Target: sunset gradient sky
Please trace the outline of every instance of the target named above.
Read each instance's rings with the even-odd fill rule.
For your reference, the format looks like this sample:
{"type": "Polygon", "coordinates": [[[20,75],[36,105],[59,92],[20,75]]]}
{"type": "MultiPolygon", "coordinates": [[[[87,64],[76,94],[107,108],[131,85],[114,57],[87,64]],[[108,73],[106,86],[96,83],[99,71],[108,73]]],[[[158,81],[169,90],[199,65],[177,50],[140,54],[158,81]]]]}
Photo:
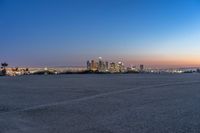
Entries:
{"type": "Polygon", "coordinates": [[[85,60],[98,58],[100,56],[109,61],[124,61],[126,65],[133,65],[144,64],[150,66],[162,67],[183,66],[200,66],[200,0],[0,0],[0,62],[6,61],[12,66],[85,66],[85,60]]]}

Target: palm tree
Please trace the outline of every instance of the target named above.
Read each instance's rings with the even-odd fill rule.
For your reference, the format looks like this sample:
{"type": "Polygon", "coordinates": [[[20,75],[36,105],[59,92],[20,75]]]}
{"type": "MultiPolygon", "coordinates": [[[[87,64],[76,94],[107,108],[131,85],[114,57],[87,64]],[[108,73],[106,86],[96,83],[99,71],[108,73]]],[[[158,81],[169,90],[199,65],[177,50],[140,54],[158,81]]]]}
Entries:
{"type": "Polygon", "coordinates": [[[2,68],[4,69],[9,65],[5,62],[3,63],[1,63],[2,68]]]}
{"type": "Polygon", "coordinates": [[[2,68],[1,66],[2,70],[2,74],[5,75],[6,75],[6,67],[9,65],[5,62],[3,63],[1,63],[2,68]]]}

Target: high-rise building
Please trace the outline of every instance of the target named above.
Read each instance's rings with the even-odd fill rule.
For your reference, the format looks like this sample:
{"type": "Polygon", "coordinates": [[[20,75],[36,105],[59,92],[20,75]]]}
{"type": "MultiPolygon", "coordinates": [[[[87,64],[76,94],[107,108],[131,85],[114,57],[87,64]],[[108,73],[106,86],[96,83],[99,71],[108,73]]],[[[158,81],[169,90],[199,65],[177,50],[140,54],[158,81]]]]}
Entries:
{"type": "Polygon", "coordinates": [[[140,67],[140,71],[143,72],[144,70],[144,65],[141,64],[140,67]]]}
{"type": "Polygon", "coordinates": [[[87,69],[92,71],[105,72],[109,72],[113,73],[118,72],[125,72],[126,70],[124,65],[123,62],[117,62],[119,63],[111,62],[110,65],[108,61],[103,62],[105,61],[102,60],[102,57],[100,57],[99,56],[98,61],[93,60],[89,61],[88,59],[87,64],[87,69]]]}
{"type": "Polygon", "coordinates": [[[105,67],[106,71],[110,70],[109,69],[109,64],[106,60],[105,67]]]}
{"type": "Polygon", "coordinates": [[[98,68],[99,71],[103,71],[103,64],[102,57],[99,57],[98,68]]]}
{"type": "Polygon", "coordinates": [[[97,69],[98,63],[93,60],[91,62],[91,69],[92,71],[96,71],[97,69]]]}
{"type": "Polygon", "coordinates": [[[89,60],[87,62],[87,70],[91,70],[91,64],[89,60]]]}
{"type": "Polygon", "coordinates": [[[122,62],[118,62],[117,68],[117,72],[124,72],[125,71],[124,64],[122,62]]]}
{"type": "Polygon", "coordinates": [[[109,71],[113,73],[114,72],[116,72],[116,64],[113,62],[110,63],[110,67],[109,71]]]}

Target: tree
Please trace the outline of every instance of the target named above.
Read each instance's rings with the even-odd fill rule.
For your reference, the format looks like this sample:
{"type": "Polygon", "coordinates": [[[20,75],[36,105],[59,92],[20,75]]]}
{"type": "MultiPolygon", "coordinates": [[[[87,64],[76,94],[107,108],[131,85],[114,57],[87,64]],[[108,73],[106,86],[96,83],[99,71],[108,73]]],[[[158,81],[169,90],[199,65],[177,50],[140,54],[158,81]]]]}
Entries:
{"type": "Polygon", "coordinates": [[[5,75],[6,75],[6,67],[9,65],[5,62],[3,63],[1,63],[2,69],[2,74],[5,75]]]}
{"type": "Polygon", "coordinates": [[[5,61],[4,63],[1,63],[1,66],[5,69],[8,65],[5,61]]]}

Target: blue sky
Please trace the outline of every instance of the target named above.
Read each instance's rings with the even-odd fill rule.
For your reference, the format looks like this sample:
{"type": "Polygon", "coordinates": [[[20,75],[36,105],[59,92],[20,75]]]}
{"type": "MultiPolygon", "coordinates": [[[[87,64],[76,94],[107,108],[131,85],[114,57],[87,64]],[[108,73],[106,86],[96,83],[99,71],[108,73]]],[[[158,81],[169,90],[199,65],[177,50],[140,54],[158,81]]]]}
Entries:
{"type": "Polygon", "coordinates": [[[16,0],[0,0],[0,45],[1,49],[0,56],[0,61],[7,61],[10,65],[15,66],[67,66],[84,66],[86,60],[100,57],[101,55],[105,60],[124,61],[127,65],[131,64],[136,65],[142,63],[151,66],[160,65],[169,66],[171,65],[200,66],[200,1],[196,0],[16,0]]]}

